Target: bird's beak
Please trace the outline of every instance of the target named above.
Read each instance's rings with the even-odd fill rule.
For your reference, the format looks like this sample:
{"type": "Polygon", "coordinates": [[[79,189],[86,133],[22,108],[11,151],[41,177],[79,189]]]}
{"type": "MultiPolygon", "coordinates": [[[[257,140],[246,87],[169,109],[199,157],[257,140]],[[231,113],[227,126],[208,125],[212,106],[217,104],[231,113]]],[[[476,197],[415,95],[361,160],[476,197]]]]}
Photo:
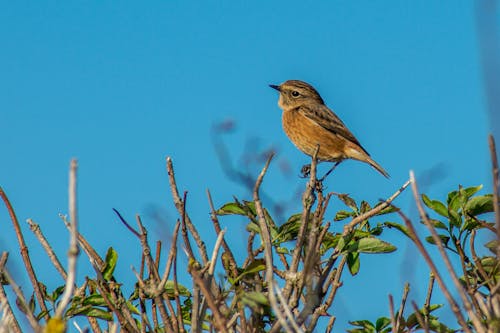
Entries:
{"type": "Polygon", "coordinates": [[[278,91],[281,91],[280,86],[276,85],[271,85],[273,84],[270,85],[268,86],[278,91]]]}

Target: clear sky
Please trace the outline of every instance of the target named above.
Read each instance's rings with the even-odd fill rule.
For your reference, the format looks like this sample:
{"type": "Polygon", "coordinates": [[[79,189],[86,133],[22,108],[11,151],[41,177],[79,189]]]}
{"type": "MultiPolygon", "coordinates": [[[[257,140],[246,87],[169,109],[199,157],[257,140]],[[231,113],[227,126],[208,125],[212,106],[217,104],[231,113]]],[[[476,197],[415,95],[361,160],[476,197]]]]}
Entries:
{"type": "MultiPolygon", "coordinates": [[[[103,256],[110,245],[120,253],[118,272],[123,279],[134,279],[129,265],[139,266],[139,241],[120,224],[110,208],[117,208],[131,223],[139,213],[150,230],[151,243],[160,238],[168,244],[168,234],[177,216],[171,200],[165,168],[165,156],[172,156],[181,190],[188,190],[188,209],[211,249],[215,238],[209,222],[205,189],[211,190],[217,207],[233,198],[251,199],[244,187],[229,180],[221,168],[211,137],[211,127],[222,121],[233,121],[236,129],[222,137],[235,164],[256,174],[264,162],[241,158],[248,149],[275,149],[277,154],[262,189],[276,201],[288,201],[285,216],[300,211],[300,200],[294,194],[306,184],[298,175],[301,166],[310,160],[290,143],[281,128],[281,111],[277,105],[277,93],[267,86],[296,78],[313,84],[370,153],[392,175],[389,181],[364,164],[350,161],[342,164],[327,181],[328,190],[345,193],[373,202],[390,195],[407,179],[410,168],[423,178],[421,186],[431,197],[442,198],[459,184],[466,186],[481,184],[491,191],[487,139],[489,128],[473,1],[256,1],[180,2],[168,1],[2,2],[0,9],[0,184],[9,196],[21,222],[42,279],[55,275],[24,222],[29,217],[39,223],[62,257],[66,252],[68,236],[58,214],[67,212],[67,173],[70,157],[79,159],[79,202],[81,231],[103,256]],[[165,222],[158,223],[158,213],[165,222]]],[[[347,277],[332,311],[338,316],[336,329],[345,329],[349,320],[388,316],[387,293],[392,293],[397,300],[407,279],[414,289],[410,297],[421,303],[426,282],[426,267],[414,249],[400,234],[388,232],[382,237],[398,245],[398,253],[363,258],[359,276],[347,277]]],[[[27,282],[5,208],[0,204],[0,250],[11,251],[10,266],[23,284],[27,282]]],[[[237,243],[245,237],[243,220],[223,219],[231,242],[237,243]]],[[[408,192],[395,203],[414,215],[408,192]]],[[[80,270],[90,269],[83,255],[80,270]]],[[[332,202],[333,210],[344,208],[339,201],[332,202]]],[[[63,283],[54,278],[51,289],[63,283]]]]}

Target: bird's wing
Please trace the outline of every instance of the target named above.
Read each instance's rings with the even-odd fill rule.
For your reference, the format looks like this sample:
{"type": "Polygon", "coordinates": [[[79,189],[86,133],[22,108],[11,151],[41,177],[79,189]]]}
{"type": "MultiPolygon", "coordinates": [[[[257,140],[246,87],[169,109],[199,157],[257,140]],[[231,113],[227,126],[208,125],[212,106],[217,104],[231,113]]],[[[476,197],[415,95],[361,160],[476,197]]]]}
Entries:
{"type": "Polygon", "coordinates": [[[313,106],[302,106],[298,108],[298,112],[302,114],[315,122],[319,125],[327,130],[336,134],[357,145],[362,149],[369,155],[367,151],[363,148],[359,142],[355,137],[336,114],[332,112],[329,108],[324,105],[317,105],[313,106]]]}

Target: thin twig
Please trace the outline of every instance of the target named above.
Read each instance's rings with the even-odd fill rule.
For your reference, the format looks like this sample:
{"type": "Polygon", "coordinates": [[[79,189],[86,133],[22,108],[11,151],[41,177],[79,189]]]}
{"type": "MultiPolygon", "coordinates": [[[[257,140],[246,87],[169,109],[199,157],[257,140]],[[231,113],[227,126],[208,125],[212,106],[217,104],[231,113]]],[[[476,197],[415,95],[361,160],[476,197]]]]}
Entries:
{"type": "Polygon", "coordinates": [[[429,333],[429,330],[428,323],[423,319],[419,309],[417,305],[413,300],[411,303],[415,313],[417,320],[422,328],[423,328],[425,333],[429,333]]]}
{"type": "MultiPolygon", "coordinates": [[[[180,303],[180,295],[177,274],[177,253],[176,253],[175,253],[173,261],[173,276],[174,292],[174,296],[177,308],[177,313],[176,320],[177,330],[182,333],[185,332],[185,329],[183,321],[181,304],[180,303]]],[[[175,316],[175,313],[173,313],[172,316],[175,316]]],[[[177,249],[175,248],[176,252],[177,249]]]]}
{"type": "Polygon", "coordinates": [[[326,333],[331,333],[332,330],[335,322],[336,318],[335,316],[331,316],[328,322],[327,326],[326,333]]]}
{"type": "Polygon", "coordinates": [[[253,197],[258,218],[258,221],[260,229],[260,234],[264,247],[264,253],[266,265],[266,272],[265,277],[269,290],[268,295],[271,306],[282,328],[287,332],[293,332],[289,326],[279,306],[274,289],[273,262],[272,247],[269,230],[266,222],[263,208],[259,196],[259,190],[266,172],[273,157],[273,155],[271,154],[256,181],[253,192],[253,197]]]}
{"type": "MultiPolygon", "coordinates": [[[[207,189],[206,191],[209,204],[211,212],[211,216],[212,222],[214,226],[216,234],[219,235],[221,231],[220,223],[219,222],[214,206],[210,191],[207,189]]],[[[225,240],[224,238],[222,241],[222,246],[230,261],[231,265],[230,265],[232,272],[231,272],[234,277],[238,275],[237,266],[237,264],[234,255],[232,251],[225,240]]]]}
{"type": "Polygon", "coordinates": [[[397,324],[396,328],[396,332],[399,332],[401,325],[403,321],[404,308],[405,308],[407,298],[410,290],[410,286],[408,282],[406,282],[404,287],[403,294],[400,306],[396,320],[397,324]]]}
{"type": "MultiPolygon", "coordinates": [[[[296,273],[299,265],[302,250],[302,247],[306,237],[306,232],[309,221],[309,216],[311,208],[314,202],[314,190],[316,183],[317,159],[317,155],[320,148],[318,144],[311,161],[310,176],[309,180],[302,198],[303,204],[303,209],[301,219],[301,226],[297,238],[295,250],[293,254],[291,267],[289,273],[292,275],[296,273]]],[[[290,295],[289,284],[287,279],[287,284],[284,289],[283,294],[287,299],[290,295]]]]}
{"type": "Polygon", "coordinates": [[[183,219],[192,235],[196,243],[201,255],[203,264],[206,265],[208,262],[208,257],[206,247],[200,236],[198,232],[194,227],[189,216],[186,211],[185,206],[185,202],[182,201],[179,195],[178,188],[176,183],[174,170],[172,161],[170,157],[167,157],[167,170],[172,194],[175,207],[176,207],[180,215],[184,217],[183,219]]]}
{"type": "Polygon", "coordinates": [[[471,235],[469,240],[470,246],[470,250],[472,258],[477,269],[481,277],[488,286],[488,289],[492,290],[493,287],[494,289],[494,284],[492,280],[485,271],[480,259],[477,255],[476,251],[475,250],[475,242],[476,230],[472,230],[471,235]]]}
{"type": "Polygon", "coordinates": [[[208,273],[209,275],[213,276],[215,268],[217,256],[218,256],[219,250],[223,242],[224,238],[224,234],[226,233],[226,229],[224,229],[218,234],[218,238],[217,238],[211,258],[208,273]]]}
{"type": "MultiPolygon", "coordinates": [[[[136,221],[138,225],[140,232],[140,239],[142,250],[146,260],[146,264],[148,268],[150,278],[153,282],[153,285],[158,285],[160,281],[159,275],[151,255],[151,250],[148,242],[147,235],[147,230],[143,225],[139,215],[136,215],[136,221]]],[[[154,293],[153,298],[155,298],[155,302],[159,309],[163,322],[167,329],[173,330],[170,319],[172,318],[172,323],[175,327],[177,319],[174,314],[174,310],[169,301],[168,302],[168,297],[162,296],[167,298],[166,303],[173,316],[169,316],[166,309],[165,304],[162,300],[160,295],[154,293]]],[[[149,290],[150,292],[154,290],[149,290]]],[[[164,295],[164,293],[160,294],[164,295]]]]}
{"type": "Polygon", "coordinates": [[[70,238],[70,242],[68,254],[68,273],[64,292],[58,305],[55,311],[55,318],[62,318],[63,313],[70,301],[75,287],[76,275],[76,265],[79,252],[77,237],[78,233],[77,196],[77,159],[72,159],[70,164],[69,181],[69,214],[71,223],[70,238]]]}
{"type": "Polygon", "coordinates": [[[433,291],[434,284],[435,278],[434,274],[431,270],[429,278],[429,284],[425,301],[424,306],[424,311],[425,309],[424,316],[425,314],[424,320],[426,325],[428,326],[429,320],[430,308],[430,304],[433,291]]]}
{"type": "MultiPolygon", "coordinates": [[[[497,236],[497,240],[500,240],[500,205],[499,192],[500,188],[499,173],[499,169],[496,150],[496,146],[494,137],[490,134],[488,138],[489,142],[489,146],[492,164],[492,169],[493,191],[493,202],[495,217],[495,221],[497,236]]],[[[497,257],[500,258],[500,241],[497,247],[497,257]]]]}
{"type": "Polygon", "coordinates": [[[275,292],[278,297],[283,308],[283,310],[290,323],[296,332],[303,332],[299,327],[294,318],[294,316],[291,311],[278,285],[275,284],[274,287],[275,292]]]}
{"type": "Polygon", "coordinates": [[[42,313],[44,313],[44,317],[47,321],[50,318],[48,310],[46,306],[44,297],[30,259],[29,254],[28,248],[25,242],[17,217],[11,204],[4,190],[0,186],[0,195],[9,213],[16,235],[20,247],[20,251],[23,261],[25,267],[35,292],[36,297],[40,307],[42,313]]]}
{"type": "MultiPolygon", "coordinates": [[[[84,237],[81,233],[78,233],[78,240],[79,244],[84,251],[88,257],[92,265],[96,265],[96,267],[100,270],[104,269],[105,263],[103,259],[102,259],[96,251],[84,237]]],[[[71,230],[71,225],[67,220],[65,215],[61,214],[59,214],[59,216],[65,225],[68,230],[71,230]]]]}
{"type": "Polygon", "coordinates": [[[10,285],[16,296],[18,301],[25,310],[24,312],[34,332],[40,332],[41,328],[33,314],[22,292],[17,284],[15,283],[6,267],[4,267],[2,273],[6,281],[10,285]]]}
{"type": "Polygon", "coordinates": [[[410,171],[410,179],[412,183],[412,189],[415,201],[421,218],[426,226],[429,230],[442,258],[456,288],[462,300],[464,307],[468,314],[477,332],[481,333],[485,331],[484,326],[473,310],[471,303],[467,297],[467,296],[452,265],[440,238],[431,222],[429,220],[422,205],[415,178],[413,171],[410,171]]]}
{"type": "Polygon", "coordinates": [[[126,301],[120,294],[116,295],[110,288],[108,284],[105,280],[97,263],[91,258],[90,260],[91,264],[95,271],[97,276],[97,281],[96,286],[99,292],[102,296],[108,307],[116,316],[121,326],[124,330],[129,331],[137,332],[138,330],[136,323],[127,307],[125,305],[126,301]]]}
{"type": "Polygon", "coordinates": [[[404,221],[407,227],[411,238],[414,242],[429,267],[435,276],[442,291],[449,303],[452,311],[465,332],[472,333],[468,326],[463,316],[457,303],[452,296],[450,292],[446,286],[438,270],[417,234],[412,222],[399,210],[397,212],[404,221]]]}
{"type": "Polygon", "coordinates": [[[117,215],[124,226],[137,237],[140,238],[140,233],[135,230],[123,217],[117,209],[113,208],[112,209],[117,215]]]}
{"type": "Polygon", "coordinates": [[[37,238],[42,246],[46,252],[50,260],[56,269],[61,275],[64,280],[68,279],[67,278],[67,274],[59,259],[44,235],[41,230],[40,226],[31,219],[27,219],[27,222],[31,230],[37,238]]]}
{"type": "Polygon", "coordinates": [[[383,202],[369,211],[356,217],[350,222],[344,226],[343,236],[348,235],[353,230],[355,226],[378,213],[389,206],[395,198],[399,196],[410,184],[410,180],[406,181],[393,195],[383,202]]]}
{"type": "Polygon", "coordinates": [[[227,321],[220,311],[220,307],[216,300],[212,294],[209,286],[207,282],[202,277],[199,269],[195,265],[189,265],[188,270],[192,277],[194,282],[200,289],[206,300],[208,305],[212,312],[214,319],[212,322],[216,327],[218,332],[227,332],[226,327],[227,321]]]}
{"type": "Polygon", "coordinates": [[[388,296],[389,304],[389,309],[390,317],[392,328],[392,332],[394,333],[398,333],[397,328],[397,321],[395,317],[394,304],[393,297],[390,293],[388,296]]]}
{"type": "MultiPolygon", "coordinates": [[[[7,319],[6,320],[8,329],[7,332],[11,330],[15,333],[20,333],[22,332],[18,322],[14,315],[11,307],[7,297],[2,283],[0,283],[0,304],[5,315],[7,319]]],[[[2,274],[8,258],[8,252],[2,252],[0,260],[0,277],[2,274]]]]}
{"type": "Polygon", "coordinates": [[[175,226],[172,238],[172,243],[170,249],[169,254],[163,275],[161,281],[158,285],[157,289],[155,293],[159,293],[164,290],[167,281],[170,274],[171,267],[175,256],[176,256],[177,250],[177,242],[178,234],[180,227],[180,223],[178,220],[175,226]]]}

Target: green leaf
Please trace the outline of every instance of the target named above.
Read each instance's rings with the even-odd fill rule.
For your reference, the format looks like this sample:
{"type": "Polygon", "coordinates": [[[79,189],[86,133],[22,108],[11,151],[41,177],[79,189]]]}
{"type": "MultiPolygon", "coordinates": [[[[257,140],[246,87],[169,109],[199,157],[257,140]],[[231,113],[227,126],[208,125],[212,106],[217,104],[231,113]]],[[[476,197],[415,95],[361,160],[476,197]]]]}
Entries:
{"type": "Polygon", "coordinates": [[[392,222],[385,222],[384,225],[390,228],[394,228],[398,230],[404,234],[409,238],[412,239],[412,238],[407,227],[404,225],[392,222]]]}
{"type": "Polygon", "coordinates": [[[446,206],[441,202],[437,200],[431,200],[424,194],[422,194],[422,198],[425,205],[440,215],[446,217],[448,217],[448,210],[446,206]]]}
{"type": "Polygon", "coordinates": [[[277,253],[282,254],[289,254],[290,252],[288,248],[278,246],[275,248],[277,253]]]}
{"type": "Polygon", "coordinates": [[[49,297],[52,302],[54,302],[61,296],[64,291],[65,287],[65,285],[61,286],[60,286],[54,290],[54,291],[49,297]]]}
{"type": "Polygon", "coordinates": [[[449,213],[451,211],[458,212],[459,210],[463,205],[466,202],[467,198],[465,192],[463,191],[461,187],[460,187],[459,191],[454,191],[449,193],[448,198],[448,209],[449,213]]]}
{"type": "Polygon", "coordinates": [[[272,241],[275,244],[281,244],[281,243],[296,239],[301,225],[302,213],[292,215],[283,225],[281,225],[278,229],[276,237],[273,238],[272,241]]]}
{"type": "Polygon", "coordinates": [[[481,185],[470,187],[463,189],[463,193],[464,192],[466,197],[469,198],[471,197],[483,188],[483,187],[482,183],[481,185]]]}
{"type": "Polygon", "coordinates": [[[355,215],[355,212],[350,212],[343,210],[341,210],[337,212],[334,218],[335,221],[341,221],[347,218],[351,217],[355,215]]]}
{"type": "Polygon", "coordinates": [[[82,310],[84,311],[80,311],[74,314],[76,315],[80,315],[88,317],[93,317],[108,321],[112,321],[113,317],[112,313],[105,310],[98,308],[91,307],[87,308],[82,310]]]}
{"type": "Polygon", "coordinates": [[[438,220],[433,219],[429,219],[430,222],[435,228],[444,230],[448,230],[447,226],[442,222],[438,220]]]}
{"type": "MultiPolygon", "coordinates": [[[[399,208],[398,208],[394,206],[390,205],[391,206],[386,207],[376,214],[377,216],[384,215],[395,212],[399,211],[399,208]]],[[[379,203],[373,208],[375,208],[381,204],[383,203],[379,203]]]]}
{"type": "Polygon", "coordinates": [[[92,294],[91,296],[85,297],[82,303],[83,305],[100,306],[106,307],[108,305],[107,304],[102,295],[98,294],[92,294]]]}
{"type": "Polygon", "coordinates": [[[482,214],[492,212],[494,211],[493,200],[493,196],[490,194],[486,194],[488,195],[477,196],[470,199],[465,205],[465,209],[468,215],[472,216],[476,216],[482,214]]]}
{"type": "Polygon", "coordinates": [[[449,210],[449,222],[454,226],[460,228],[462,223],[462,220],[461,215],[454,210],[449,210]]]}
{"type": "Polygon", "coordinates": [[[495,275],[496,278],[500,272],[499,271],[498,262],[494,257],[490,256],[485,256],[480,259],[481,264],[483,267],[485,272],[489,275],[495,275]]]}
{"type": "Polygon", "coordinates": [[[260,292],[251,291],[249,292],[242,292],[240,295],[242,303],[247,306],[255,310],[261,309],[262,307],[266,307],[270,306],[268,300],[264,294],[260,292]]]}
{"type": "Polygon", "coordinates": [[[253,222],[249,222],[251,223],[247,224],[246,229],[247,231],[256,233],[257,234],[261,233],[260,232],[260,228],[257,223],[253,222]]]}
{"type": "Polygon", "coordinates": [[[495,239],[490,241],[483,245],[494,254],[498,253],[497,252],[497,250],[499,243],[498,245],[498,240],[495,239]]]}
{"type": "MultiPolygon", "coordinates": [[[[438,235],[441,240],[441,243],[446,247],[450,239],[450,237],[445,235],[438,235]]],[[[432,236],[428,236],[424,239],[429,243],[435,245],[436,245],[436,242],[435,242],[433,237],[432,236]]]]}
{"type": "Polygon", "coordinates": [[[358,212],[358,208],[355,201],[350,197],[346,194],[337,194],[338,197],[344,204],[352,209],[357,213],[358,212]]]}
{"type": "MultiPolygon", "coordinates": [[[[414,312],[410,315],[409,315],[406,321],[406,326],[411,329],[418,325],[419,325],[418,319],[416,315],[416,312],[414,312]]],[[[429,311],[428,315],[432,312],[442,307],[444,305],[442,304],[431,304],[428,309],[429,311]]],[[[420,308],[418,312],[423,316],[425,316],[426,309],[422,308],[420,308]]]]}
{"type": "Polygon", "coordinates": [[[349,270],[352,276],[356,275],[359,271],[360,267],[360,262],[359,253],[354,253],[350,252],[352,253],[348,253],[347,258],[347,262],[349,270]]]}
{"type": "Polygon", "coordinates": [[[349,325],[350,324],[354,326],[358,326],[365,329],[370,329],[373,331],[375,331],[375,325],[369,321],[367,320],[359,320],[357,321],[349,321],[349,325]]]}
{"type": "Polygon", "coordinates": [[[233,202],[231,203],[227,203],[225,204],[220,208],[216,211],[216,214],[221,216],[224,215],[241,215],[245,216],[247,215],[241,204],[237,202],[233,202]]]}
{"type": "MultiPolygon", "coordinates": [[[[245,206],[247,209],[246,211],[251,213],[254,217],[255,216],[257,215],[256,211],[255,204],[253,201],[249,201],[243,200],[243,202],[245,206]]],[[[248,216],[248,213],[247,214],[248,216]]]]}
{"type": "Polygon", "coordinates": [[[362,214],[371,210],[371,207],[367,202],[363,200],[361,203],[360,208],[360,213],[362,214]]]}
{"type": "Polygon", "coordinates": [[[233,284],[239,281],[240,280],[245,276],[249,274],[253,274],[257,273],[266,269],[265,260],[263,259],[256,259],[250,263],[238,276],[234,281],[233,284]]]}
{"type": "Polygon", "coordinates": [[[351,241],[348,245],[346,251],[350,253],[350,252],[371,253],[389,253],[395,251],[396,247],[390,243],[386,242],[374,237],[366,237],[355,241],[351,241]]]}
{"type": "Polygon", "coordinates": [[[140,312],[131,302],[127,301],[126,302],[127,307],[132,313],[136,314],[140,314],[140,312]]]}
{"type": "MultiPolygon", "coordinates": [[[[167,280],[164,287],[168,296],[171,297],[175,297],[175,285],[173,280],[167,280]]],[[[183,296],[187,297],[191,296],[189,289],[182,285],[178,283],[177,284],[178,289],[180,297],[181,296],[183,296]]]]}
{"type": "Polygon", "coordinates": [[[382,317],[378,318],[375,324],[376,331],[379,332],[390,325],[391,324],[391,320],[389,318],[385,317],[382,317]]]}
{"type": "Polygon", "coordinates": [[[112,278],[116,265],[118,257],[118,253],[111,247],[109,247],[107,252],[105,260],[105,266],[102,273],[104,280],[108,281],[112,278]]]}

